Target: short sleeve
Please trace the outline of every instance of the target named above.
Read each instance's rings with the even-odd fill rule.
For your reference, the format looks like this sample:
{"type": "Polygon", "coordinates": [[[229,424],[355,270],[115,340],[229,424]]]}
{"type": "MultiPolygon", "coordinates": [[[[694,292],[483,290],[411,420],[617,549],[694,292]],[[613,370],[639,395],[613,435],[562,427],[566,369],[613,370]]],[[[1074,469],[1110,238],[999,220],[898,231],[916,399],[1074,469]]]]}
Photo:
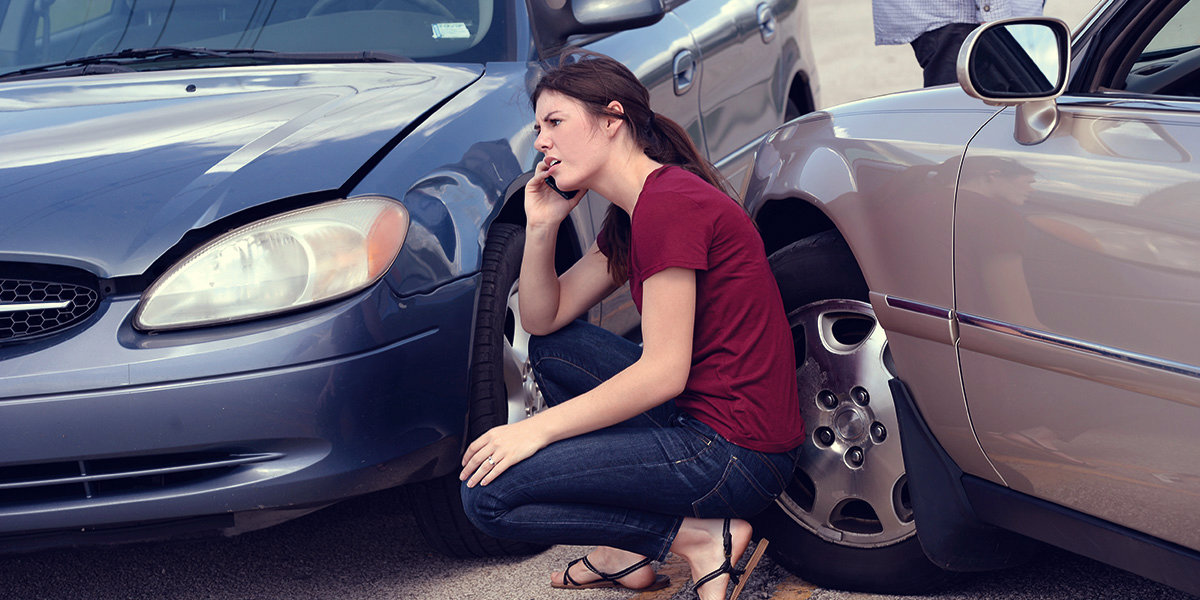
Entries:
{"type": "Polygon", "coordinates": [[[683,194],[668,192],[642,198],[635,209],[632,225],[632,244],[636,251],[632,257],[633,267],[640,279],[644,280],[667,268],[678,267],[706,271],[709,267],[709,254],[713,233],[713,224],[709,214],[699,204],[683,194]]]}

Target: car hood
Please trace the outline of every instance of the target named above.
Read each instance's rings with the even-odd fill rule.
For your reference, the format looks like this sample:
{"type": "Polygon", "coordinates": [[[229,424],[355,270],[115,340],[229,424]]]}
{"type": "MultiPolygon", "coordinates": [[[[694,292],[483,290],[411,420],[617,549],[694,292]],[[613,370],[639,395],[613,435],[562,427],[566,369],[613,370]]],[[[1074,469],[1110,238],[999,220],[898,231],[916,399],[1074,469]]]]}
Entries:
{"type": "Polygon", "coordinates": [[[408,127],[482,75],[483,67],[391,63],[252,67],[106,75],[26,81],[0,86],[0,208],[0,260],[50,262],[85,267],[103,278],[141,274],[189,231],[244,209],[285,197],[340,188],[408,127]]]}
{"type": "Polygon", "coordinates": [[[940,86],[887,94],[848,102],[823,111],[839,117],[867,115],[888,115],[905,113],[943,115],[949,113],[967,112],[985,115],[993,115],[1004,107],[993,106],[968,95],[957,84],[940,86]]]}

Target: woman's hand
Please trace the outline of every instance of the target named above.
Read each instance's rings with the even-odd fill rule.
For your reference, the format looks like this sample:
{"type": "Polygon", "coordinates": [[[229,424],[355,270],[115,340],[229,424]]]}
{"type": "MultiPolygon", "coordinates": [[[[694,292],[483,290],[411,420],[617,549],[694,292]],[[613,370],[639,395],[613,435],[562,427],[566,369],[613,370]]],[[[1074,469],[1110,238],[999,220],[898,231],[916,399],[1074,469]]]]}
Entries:
{"type": "Polygon", "coordinates": [[[472,442],[466,450],[462,463],[464,467],[460,474],[460,480],[466,481],[469,488],[478,484],[487,485],[507,469],[531,456],[547,444],[537,427],[529,419],[515,423],[494,427],[472,442]]]}
{"type": "Polygon", "coordinates": [[[525,187],[525,209],[527,221],[530,225],[547,225],[556,228],[578,204],[587,190],[581,190],[570,200],[565,199],[551,188],[545,181],[548,176],[549,165],[544,160],[537,163],[534,174],[525,187]]]}

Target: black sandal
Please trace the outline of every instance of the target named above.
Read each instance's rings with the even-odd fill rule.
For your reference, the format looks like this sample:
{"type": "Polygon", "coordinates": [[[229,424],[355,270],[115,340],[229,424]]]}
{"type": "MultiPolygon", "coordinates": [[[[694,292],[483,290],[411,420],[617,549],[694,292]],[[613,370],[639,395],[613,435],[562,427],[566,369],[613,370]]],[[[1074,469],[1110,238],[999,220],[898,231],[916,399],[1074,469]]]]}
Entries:
{"type": "Polygon", "coordinates": [[[656,575],[655,581],[648,586],[636,588],[626,586],[616,581],[648,565],[652,561],[648,557],[616,573],[607,574],[600,571],[592,565],[586,555],[569,562],[563,574],[563,583],[559,584],[552,583],[552,588],[568,589],[622,588],[637,591],[652,591],[666,588],[670,583],[670,578],[665,575],[656,575]],[[569,574],[570,568],[580,562],[589,570],[602,579],[582,584],[575,581],[569,574]]]}
{"type": "Polygon", "coordinates": [[[728,599],[733,600],[737,599],[750,575],[756,567],[764,552],[769,542],[766,538],[759,540],[754,552],[743,569],[735,568],[731,561],[732,547],[732,539],[730,531],[731,519],[726,518],[723,525],[723,536],[725,560],[722,566],[697,580],[693,588],[694,590],[722,575],[730,574],[730,582],[736,585],[728,599]],[[742,579],[743,575],[747,579],[742,579]]]}

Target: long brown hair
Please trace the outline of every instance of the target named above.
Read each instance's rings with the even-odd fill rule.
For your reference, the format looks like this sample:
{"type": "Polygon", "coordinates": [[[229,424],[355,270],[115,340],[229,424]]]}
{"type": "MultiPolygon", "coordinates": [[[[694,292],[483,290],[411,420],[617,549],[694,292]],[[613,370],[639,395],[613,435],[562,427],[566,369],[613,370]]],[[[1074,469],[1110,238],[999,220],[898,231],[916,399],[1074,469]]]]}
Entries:
{"type": "MultiPolygon", "coordinates": [[[[631,71],[621,63],[604,55],[580,49],[568,49],[562,53],[558,65],[545,71],[531,93],[530,98],[534,108],[542,92],[553,91],[575,99],[583,104],[586,110],[597,117],[614,117],[625,121],[635,141],[652,160],[667,165],[677,165],[697,175],[721,191],[732,196],[730,186],[713,164],[700,153],[685,130],[673,120],[654,112],[649,105],[649,92],[631,71]],[[613,111],[607,106],[613,101],[619,102],[625,111],[622,115],[613,111]]],[[[609,249],[608,271],[617,283],[628,279],[631,230],[629,214],[615,205],[609,205],[600,237],[609,249]]]]}

